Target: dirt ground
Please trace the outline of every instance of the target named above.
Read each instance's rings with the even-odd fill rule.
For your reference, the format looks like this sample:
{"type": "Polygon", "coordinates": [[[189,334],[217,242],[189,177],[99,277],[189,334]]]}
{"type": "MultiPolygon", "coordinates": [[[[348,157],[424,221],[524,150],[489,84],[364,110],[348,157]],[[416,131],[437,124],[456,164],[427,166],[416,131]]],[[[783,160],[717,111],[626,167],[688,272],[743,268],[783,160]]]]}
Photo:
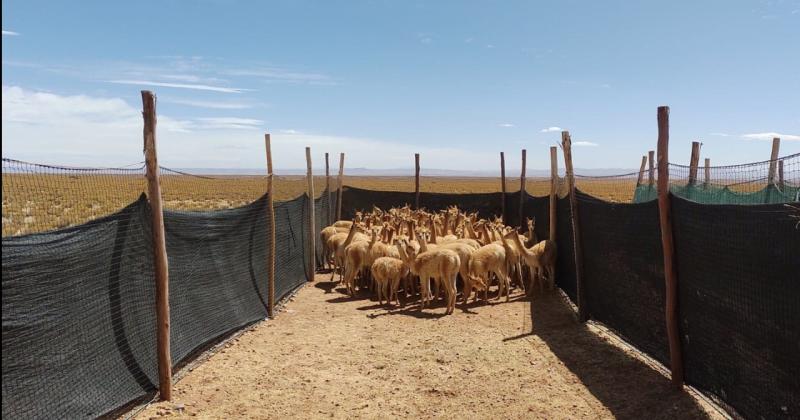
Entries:
{"type": "Polygon", "coordinates": [[[445,309],[440,306],[420,312],[415,302],[402,307],[383,307],[365,296],[350,298],[337,291],[326,275],[318,275],[317,282],[304,286],[273,320],[260,323],[186,374],[174,387],[173,402],[152,404],[137,415],[139,419],[170,417],[222,418],[546,418],[609,418],[688,419],[725,418],[708,404],[687,393],[672,390],[666,377],[595,327],[578,323],[572,310],[555,291],[535,296],[532,304],[518,290],[509,303],[471,304],[465,309],[460,302],[453,316],[442,316],[445,309]]]}

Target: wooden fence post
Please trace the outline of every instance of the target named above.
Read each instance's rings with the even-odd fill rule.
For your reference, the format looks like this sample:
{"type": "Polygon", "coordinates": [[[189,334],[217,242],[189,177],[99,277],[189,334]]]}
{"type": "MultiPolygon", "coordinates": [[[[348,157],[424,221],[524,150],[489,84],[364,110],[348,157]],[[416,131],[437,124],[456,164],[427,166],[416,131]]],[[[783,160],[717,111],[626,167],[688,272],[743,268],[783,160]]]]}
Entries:
{"type": "Polygon", "coordinates": [[[700,152],[700,142],[694,140],[692,143],[690,162],[688,185],[694,185],[696,184],[700,152]]]}
{"type": "Polygon", "coordinates": [[[551,171],[551,185],[549,199],[549,226],[548,239],[552,241],[556,241],[557,225],[557,189],[558,179],[557,156],[557,147],[553,146],[550,149],[551,171]]]}
{"type": "Polygon", "coordinates": [[[306,146],[307,174],[307,185],[309,202],[309,256],[307,281],[313,281],[316,269],[316,252],[315,211],[315,196],[313,182],[313,176],[311,154],[311,148],[306,146]]]}
{"type": "Polygon", "coordinates": [[[329,154],[327,151],[325,154],[325,166],[326,186],[327,202],[326,223],[329,227],[332,223],[331,219],[332,217],[331,197],[330,182],[329,154]]]}
{"type": "Polygon", "coordinates": [[[636,186],[637,186],[641,185],[644,178],[644,174],[647,162],[647,157],[646,155],[642,157],[642,159],[639,174],[637,180],[636,186]]]}
{"type": "Polygon", "coordinates": [[[777,161],[779,153],[780,143],[780,138],[775,137],[777,138],[773,138],[772,149],[769,167],[768,181],[768,185],[774,184],[776,172],[777,161]]]}
{"type": "Polygon", "coordinates": [[[666,287],[666,306],[665,311],[670,354],[671,376],[672,382],[675,387],[681,389],[683,382],[683,368],[678,319],[678,300],[677,291],[678,281],[675,267],[671,207],[669,191],[669,160],[668,156],[669,140],[669,106],[660,106],[657,114],[658,128],[658,203],[664,262],[664,268],[666,287]]]}
{"type": "Polygon", "coordinates": [[[779,184],[781,189],[783,192],[785,182],[784,181],[784,162],[785,161],[782,160],[778,161],[778,186],[779,184]]]}
{"type": "Polygon", "coordinates": [[[705,158],[704,173],[704,188],[706,188],[707,189],[710,182],[710,158],[705,158]]]}
{"type": "Polygon", "coordinates": [[[415,152],[415,209],[420,209],[420,154],[415,152]]]}
{"type": "Polygon", "coordinates": [[[151,213],[152,240],[156,288],[156,294],[157,354],[159,378],[159,393],[162,400],[170,401],[172,389],[172,366],[170,346],[170,322],[168,261],[166,249],[164,224],[156,146],[156,99],[154,93],[150,91],[141,91],[143,110],[144,127],[143,131],[146,168],[146,176],[148,183],[148,198],[150,203],[151,213]]]}
{"type": "Polygon", "coordinates": [[[344,167],[345,153],[340,153],[340,157],[338,179],[337,205],[337,214],[336,212],[337,221],[342,219],[342,195],[343,185],[344,167]]]}
{"type": "Polygon", "coordinates": [[[648,185],[652,187],[653,186],[655,185],[655,152],[653,151],[648,151],[649,172],[648,179],[648,185]]]}
{"type": "Polygon", "coordinates": [[[519,212],[519,227],[524,229],[524,206],[526,195],[526,149],[522,149],[521,154],[521,166],[520,189],[519,212]]]}
{"type": "Polygon", "coordinates": [[[273,181],[273,169],[270,133],[265,133],[265,143],[267,162],[267,182],[268,196],[267,201],[269,217],[269,226],[268,261],[268,314],[270,318],[274,318],[275,294],[275,270],[276,228],[274,206],[273,181]]]}
{"type": "Polygon", "coordinates": [[[505,165],[504,152],[500,152],[501,179],[501,213],[504,225],[507,219],[506,212],[506,188],[505,169],[505,165]]]}
{"type": "Polygon", "coordinates": [[[576,193],[575,188],[574,171],[571,153],[571,138],[568,131],[562,131],[562,147],[564,155],[569,191],[569,197],[571,213],[571,222],[573,230],[573,240],[575,259],[575,265],[577,296],[577,303],[579,314],[579,318],[581,322],[587,321],[589,317],[586,295],[586,288],[583,282],[582,250],[579,217],[576,193]]]}

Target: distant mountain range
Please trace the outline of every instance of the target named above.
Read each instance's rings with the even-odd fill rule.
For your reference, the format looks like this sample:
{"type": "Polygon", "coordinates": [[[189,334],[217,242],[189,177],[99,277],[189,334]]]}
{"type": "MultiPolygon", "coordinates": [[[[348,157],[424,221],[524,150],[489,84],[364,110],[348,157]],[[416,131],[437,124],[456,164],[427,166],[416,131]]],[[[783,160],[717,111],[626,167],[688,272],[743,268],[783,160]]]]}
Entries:
{"type": "MultiPolygon", "coordinates": [[[[423,168],[420,176],[429,177],[500,177],[500,170],[458,170],[423,168]]],[[[172,168],[186,173],[201,175],[264,175],[265,169],[247,168],[172,168]]],[[[414,168],[377,169],[358,168],[345,168],[345,176],[414,176],[414,168]]],[[[617,168],[585,169],[575,168],[576,175],[599,176],[625,174],[638,171],[635,169],[617,168]]],[[[550,177],[550,170],[533,169],[529,168],[526,173],[527,178],[550,177]]],[[[306,169],[276,169],[276,175],[305,175],[306,169]]],[[[519,168],[507,168],[506,177],[519,177],[519,168]]],[[[324,168],[314,168],[314,175],[324,175],[324,168]]],[[[331,167],[331,175],[335,176],[339,171],[331,167]]],[[[563,175],[564,169],[560,168],[560,174],[563,175]]]]}

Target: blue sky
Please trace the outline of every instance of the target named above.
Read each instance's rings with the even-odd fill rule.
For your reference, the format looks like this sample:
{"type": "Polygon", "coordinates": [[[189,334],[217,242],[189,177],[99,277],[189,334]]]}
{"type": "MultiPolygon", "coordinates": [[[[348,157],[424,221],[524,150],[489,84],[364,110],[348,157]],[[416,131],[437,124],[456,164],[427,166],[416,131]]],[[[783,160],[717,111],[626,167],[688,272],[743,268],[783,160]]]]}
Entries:
{"type": "Polygon", "coordinates": [[[311,145],[318,163],[322,152],[347,152],[348,166],[378,168],[410,167],[414,152],[422,152],[423,166],[447,169],[497,169],[499,151],[506,151],[509,168],[519,167],[519,148],[528,148],[529,168],[549,168],[548,147],[560,139],[560,129],[569,129],[575,142],[574,161],[578,168],[634,168],[656,141],[656,107],[671,106],[671,161],[687,162],[692,139],[704,142],[702,154],[716,165],[768,159],[772,132],[783,137],[781,155],[800,151],[800,1],[546,1],[211,1],[2,1],[3,156],[26,160],[77,165],[115,165],[141,161],[140,89],[153,89],[159,97],[159,158],[164,165],[179,167],[261,167],[264,163],[262,132],[273,133],[277,168],[304,167],[304,146],[311,145]]]}

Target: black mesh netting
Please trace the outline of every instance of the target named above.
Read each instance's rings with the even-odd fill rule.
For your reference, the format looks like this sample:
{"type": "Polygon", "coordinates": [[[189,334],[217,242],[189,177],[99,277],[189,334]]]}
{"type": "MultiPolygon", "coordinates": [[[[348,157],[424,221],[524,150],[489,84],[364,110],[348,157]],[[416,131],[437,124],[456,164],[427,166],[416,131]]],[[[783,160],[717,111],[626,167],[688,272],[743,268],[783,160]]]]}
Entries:
{"type": "Polygon", "coordinates": [[[577,303],[577,283],[575,267],[574,241],[569,197],[558,198],[557,204],[556,241],[557,249],[556,272],[556,285],[564,291],[573,303],[577,303]]]}
{"type": "Polygon", "coordinates": [[[797,224],[799,211],[783,205],[738,206],[732,205],[701,205],[673,196],[672,205],[679,287],[679,311],[686,382],[704,391],[712,393],[747,418],[799,418],[800,414],[800,234],[797,224]]]}
{"type": "Polygon", "coordinates": [[[73,418],[96,417],[120,407],[153,391],[158,380],[156,356],[154,286],[150,224],[147,203],[143,197],[121,211],[85,224],[52,232],[2,238],[2,412],[4,418],[73,418]]]}
{"type": "Polygon", "coordinates": [[[285,296],[305,282],[308,266],[305,258],[308,251],[307,239],[308,199],[305,194],[290,201],[276,202],[274,206],[276,231],[276,263],[275,294],[276,300],[285,296]]]}
{"type": "Polygon", "coordinates": [[[667,340],[665,314],[665,287],[658,205],[657,201],[635,204],[621,204],[602,201],[578,191],[576,196],[578,200],[583,254],[583,272],[589,316],[612,328],[634,345],[665,365],[669,365],[669,354],[667,340]]]}
{"type": "MultiPolygon", "coordinates": [[[[179,365],[195,351],[212,341],[244,326],[267,316],[267,289],[268,285],[267,250],[269,234],[269,216],[266,195],[251,204],[235,209],[199,212],[165,210],[164,218],[169,269],[171,325],[171,348],[173,364],[179,365]]],[[[280,278],[282,273],[276,269],[276,277],[280,278]]]]}
{"type": "MultiPolygon", "coordinates": [[[[526,200],[523,209],[523,217],[530,218],[535,221],[534,230],[538,240],[549,239],[549,197],[544,197],[526,196],[526,200]]],[[[523,228],[527,228],[525,223],[522,222],[523,228]]]]}
{"type": "Polygon", "coordinates": [[[327,226],[330,226],[334,221],[331,212],[330,212],[332,201],[335,200],[332,194],[329,195],[327,190],[314,200],[315,208],[315,249],[316,267],[319,268],[323,266],[323,245],[320,236],[321,230],[327,226]]]}
{"type": "MultiPolygon", "coordinates": [[[[429,193],[421,192],[420,197],[420,207],[433,211],[443,210],[452,205],[457,205],[463,212],[478,212],[479,217],[486,218],[502,215],[502,193],[481,193],[465,194],[429,193]]],[[[407,204],[414,206],[415,193],[369,190],[346,186],[343,190],[342,199],[342,218],[347,219],[354,217],[356,212],[361,210],[368,211],[376,206],[382,209],[388,209],[394,207],[401,207],[407,204]]],[[[543,238],[547,237],[549,218],[549,197],[533,197],[526,193],[523,208],[524,217],[536,217],[536,234],[543,238]]],[[[506,194],[506,224],[512,226],[519,226],[519,191],[506,194]]]]}

